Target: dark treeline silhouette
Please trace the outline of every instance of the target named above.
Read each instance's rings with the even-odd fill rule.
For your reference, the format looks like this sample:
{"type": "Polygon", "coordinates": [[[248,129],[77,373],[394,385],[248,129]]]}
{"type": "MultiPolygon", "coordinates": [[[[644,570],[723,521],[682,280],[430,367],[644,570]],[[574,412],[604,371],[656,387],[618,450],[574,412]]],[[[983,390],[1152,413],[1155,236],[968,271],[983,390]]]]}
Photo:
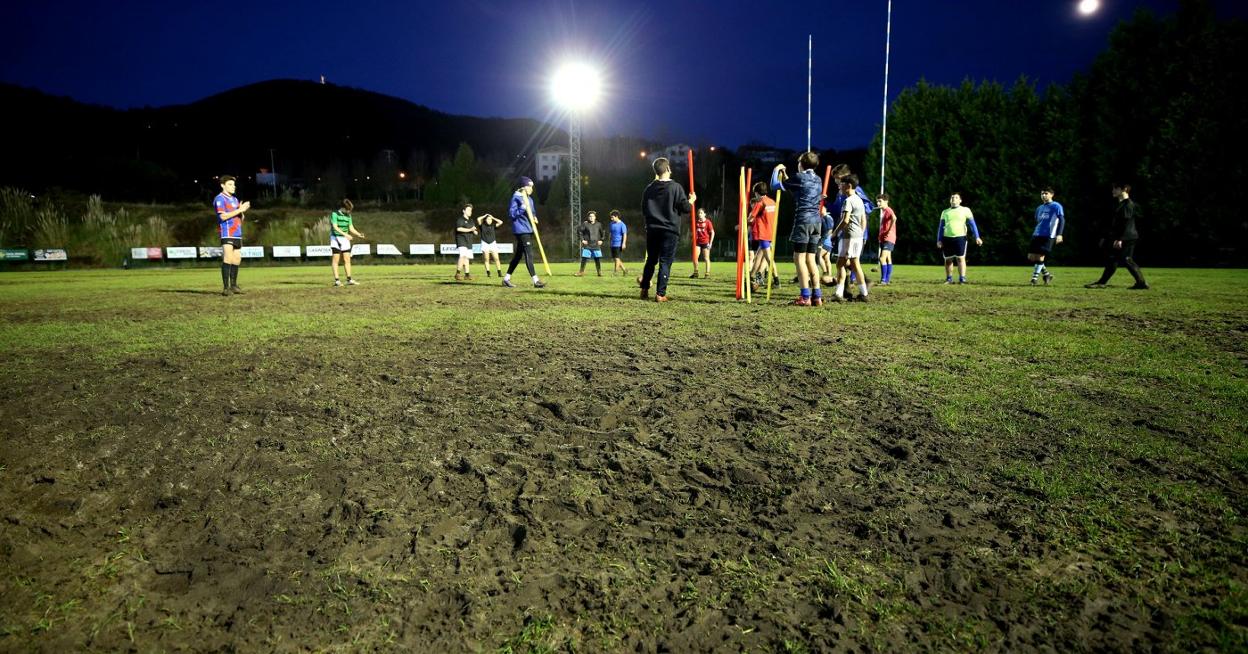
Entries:
{"type": "MultiPolygon", "coordinates": [[[[994,82],[950,88],[921,83],[904,91],[892,106],[888,126],[887,189],[900,216],[902,260],[936,262],[935,230],[950,193],[958,190],[974,212],[987,241],[982,251],[971,254],[982,261],[1021,262],[1034,225],[1033,213],[1041,185],[1052,184],[1068,215],[1067,243],[1054,251],[1057,260],[1099,263],[1098,243],[1112,215],[1111,183],[1130,183],[1143,212],[1138,259],[1157,265],[1243,265],[1248,262],[1248,221],[1232,196],[1246,184],[1244,148],[1248,141],[1247,68],[1238,62],[1248,60],[1248,27],[1240,20],[1218,20],[1207,1],[1187,0],[1173,17],[1159,18],[1144,10],[1115,28],[1108,47],[1087,71],[1067,85],[1038,90],[1024,78],[1008,88],[994,82]]],[[[870,193],[879,191],[878,164],[867,170],[870,193]]],[[[881,138],[877,133],[867,160],[878,163],[881,138]]]]}

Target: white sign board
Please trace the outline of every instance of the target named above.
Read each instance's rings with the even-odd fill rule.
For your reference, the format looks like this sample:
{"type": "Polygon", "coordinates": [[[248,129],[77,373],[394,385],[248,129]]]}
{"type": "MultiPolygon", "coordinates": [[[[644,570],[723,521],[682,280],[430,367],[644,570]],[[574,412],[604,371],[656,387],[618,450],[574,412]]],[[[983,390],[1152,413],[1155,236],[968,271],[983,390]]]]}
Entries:
{"type": "Polygon", "coordinates": [[[197,249],[194,247],[166,247],[166,258],[171,259],[193,259],[197,257],[197,249]]]}
{"type": "Polygon", "coordinates": [[[409,254],[414,256],[417,255],[431,255],[435,254],[435,244],[409,244],[409,254]]]}
{"type": "Polygon", "coordinates": [[[319,245],[315,246],[305,246],[305,253],[307,257],[328,257],[332,255],[331,247],[327,245],[319,245]]]}
{"type": "Polygon", "coordinates": [[[457,254],[458,250],[457,246],[454,244],[440,244],[440,254],[445,255],[453,255],[457,254]]]}
{"type": "Polygon", "coordinates": [[[36,249],[34,252],[34,261],[67,261],[67,251],[63,249],[36,249]]]}
{"type": "Polygon", "coordinates": [[[245,246],[241,248],[240,253],[242,258],[264,258],[264,246],[245,246]]]}
{"type": "Polygon", "coordinates": [[[273,258],[299,258],[301,255],[301,250],[299,246],[273,246],[273,258]]]}
{"type": "Polygon", "coordinates": [[[514,253],[514,243],[507,242],[509,243],[499,243],[499,254],[510,254],[514,253]]]}
{"type": "Polygon", "coordinates": [[[384,255],[395,256],[401,256],[401,253],[395,245],[391,244],[378,244],[377,247],[376,254],[380,256],[384,255]]]}
{"type": "Polygon", "coordinates": [[[482,254],[482,246],[479,242],[472,245],[472,250],[474,254],[482,254]]]}
{"type": "Polygon", "coordinates": [[[148,257],[148,248],[131,248],[131,259],[138,260],[146,260],[148,257]]]}
{"type": "Polygon", "coordinates": [[[213,258],[221,258],[223,255],[223,247],[201,247],[198,248],[198,257],[202,259],[213,258]]]}
{"type": "Polygon", "coordinates": [[[353,244],[351,249],[351,253],[353,256],[358,255],[371,255],[371,246],[368,244],[353,244]]]}

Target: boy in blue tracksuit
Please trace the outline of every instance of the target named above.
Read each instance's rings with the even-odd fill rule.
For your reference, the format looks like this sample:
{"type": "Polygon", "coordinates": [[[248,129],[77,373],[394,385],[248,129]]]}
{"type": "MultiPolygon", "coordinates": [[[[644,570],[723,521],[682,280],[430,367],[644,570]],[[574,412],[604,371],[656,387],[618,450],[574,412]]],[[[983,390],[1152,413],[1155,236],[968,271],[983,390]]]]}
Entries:
{"type": "Polygon", "coordinates": [[[536,274],[533,259],[532,245],[534,236],[534,225],[538,223],[534,206],[531,198],[534,188],[532,179],[522,176],[518,181],[518,187],[512,197],[509,209],[509,215],[515,240],[515,249],[506,274],[502,282],[505,287],[514,288],[510,277],[522,258],[524,260],[535,288],[541,288],[545,285],[536,274]]]}
{"type": "Polygon", "coordinates": [[[770,182],[772,190],[783,190],[792,194],[795,204],[794,223],[790,236],[797,268],[800,297],[792,303],[797,306],[822,306],[823,302],[818,271],[818,252],[821,242],[822,223],[819,207],[823,198],[822,183],[815,170],[819,164],[818,154],[807,151],[798,158],[798,174],[789,178],[783,164],[776,165],[770,182]]]}
{"type": "Polygon", "coordinates": [[[620,274],[627,274],[627,270],[622,261],[622,255],[627,243],[627,225],[622,221],[621,212],[618,210],[612,210],[610,214],[610,243],[611,251],[614,262],[613,275],[620,274]]]}

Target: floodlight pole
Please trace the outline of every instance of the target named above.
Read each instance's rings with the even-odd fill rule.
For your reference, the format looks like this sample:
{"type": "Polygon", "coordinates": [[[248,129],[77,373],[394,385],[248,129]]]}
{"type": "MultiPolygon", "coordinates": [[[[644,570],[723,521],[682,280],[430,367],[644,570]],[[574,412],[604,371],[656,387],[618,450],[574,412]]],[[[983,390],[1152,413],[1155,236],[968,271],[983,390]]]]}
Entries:
{"type": "Polygon", "coordinates": [[[581,119],[580,112],[573,110],[571,114],[571,121],[569,137],[569,191],[571,236],[575,252],[579,243],[578,230],[582,209],[581,182],[582,178],[581,169],[581,119]]]}
{"type": "Polygon", "coordinates": [[[886,36],[885,49],[884,80],[882,111],[881,146],[880,173],[880,194],[885,193],[885,172],[887,137],[887,124],[888,106],[887,102],[889,69],[889,61],[891,37],[891,10],[892,0],[889,0],[887,4],[886,36]]]}

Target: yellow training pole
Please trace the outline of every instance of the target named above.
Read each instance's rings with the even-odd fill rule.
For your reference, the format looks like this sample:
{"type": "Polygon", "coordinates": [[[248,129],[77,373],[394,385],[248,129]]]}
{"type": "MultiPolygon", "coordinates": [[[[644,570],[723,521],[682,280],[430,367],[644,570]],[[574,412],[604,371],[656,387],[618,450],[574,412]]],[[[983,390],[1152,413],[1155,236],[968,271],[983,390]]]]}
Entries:
{"type": "Polygon", "coordinates": [[[778,220],[782,190],[777,188],[775,201],[776,207],[776,211],[772,227],[772,247],[768,250],[769,266],[769,275],[766,299],[770,303],[773,282],[778,276],[774,255],[776,247],[776,238],[778,230],[778,220]]]}
{"type": "Polygon", "coordinates": [[[526,212],[530,220],[535,239],[538,245],[540,254],[545,271],[548,277],[554,276],[549,266],[539,234],[536,220],[533,213],[531,203],[531,197],[526,195],[525,198],[525,204],[526,212]]]}

